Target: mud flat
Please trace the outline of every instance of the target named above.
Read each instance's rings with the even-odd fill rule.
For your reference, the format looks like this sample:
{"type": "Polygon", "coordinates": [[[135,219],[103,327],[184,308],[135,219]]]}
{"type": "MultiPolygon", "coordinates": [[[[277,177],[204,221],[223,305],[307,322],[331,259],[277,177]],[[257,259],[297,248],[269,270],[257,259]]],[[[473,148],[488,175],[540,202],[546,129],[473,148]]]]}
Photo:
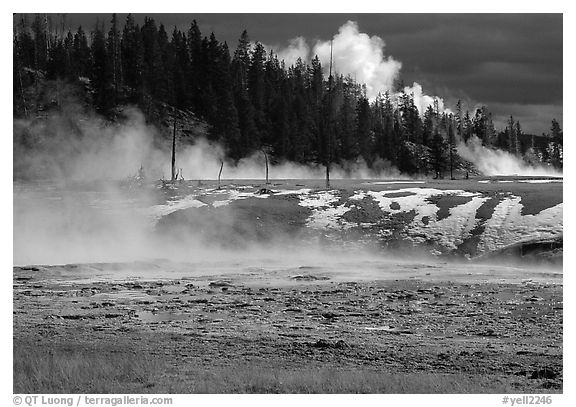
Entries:
{"type": "Polygon", "coordinates": [[[14,343],[14,393],[94,393],[299,392],[451,393],[466,392],[562,392],[563,381],[562,358],[562,273],[482,264],[445,263],[439,260],[420,263],[416,261],[340,263],[323,267],[307,263],[254,268],[247,264],[207,265],[162,261],[54,266],[14,267],[13,331],[14,343]]]}

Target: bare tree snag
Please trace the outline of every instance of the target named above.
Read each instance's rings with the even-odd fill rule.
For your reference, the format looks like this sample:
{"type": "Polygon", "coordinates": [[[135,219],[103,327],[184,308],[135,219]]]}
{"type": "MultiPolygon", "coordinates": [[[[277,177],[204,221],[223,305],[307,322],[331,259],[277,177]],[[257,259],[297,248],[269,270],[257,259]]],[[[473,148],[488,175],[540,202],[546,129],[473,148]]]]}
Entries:
{"type": "Polygon", "coordinates": [[[265,146],[266,147],[262,147],[261,150],[263,152],[265,159],[265,171],[266,181],[266,185],[269,185],[269,166],[268,153],[269,147],[265,146]]]}
{"type": "Polygon", "coordinates": [[[221,176],[223,169],[224,161],[221,161],[221,165],[218,176],[218,189],[220,189],[221,185],[220,187],[221,180],[221,176]]]}
{"type": "Polygon", "coordinates": [[[176,179],[175,157],[176,141],[176,129],[177,123],[176,125],[176,120],[174,120],[173,129],[172,151],[171,168],[172,170],[171,175],[171,179],[173,183],[176,179]]]}

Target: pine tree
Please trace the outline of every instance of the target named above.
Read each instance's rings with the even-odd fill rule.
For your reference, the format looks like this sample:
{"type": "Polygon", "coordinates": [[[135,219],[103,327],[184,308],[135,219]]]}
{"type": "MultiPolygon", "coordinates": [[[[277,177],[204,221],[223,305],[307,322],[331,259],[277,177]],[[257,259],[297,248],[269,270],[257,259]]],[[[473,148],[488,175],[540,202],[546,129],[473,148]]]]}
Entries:
{"type": "Polygon", "coordinates": [[[240,139],[240,134],[238,120],[238,113],[234,102],[234,98],[232,88],[232,79],[230,69],[231,62],[230,55],[227,44],[218,44],[214,74],[216,87],[215,92],[217,100],[216,105],[216,116],[214,126],[214,130],[217,139],[223,141],[229,152],[237,148],[238,143],[240,139]]]}
{"type": "Polygon", "coordinates": [[[513,116],[510,116],[507,125],[506,132],[508,136],[508,151],[512,154],[517,156],[519,155],[518,144],[518,136],[513,116]]]}
{"type": "Polygon", "coordinates": [[[202,36],[196,20],[193,21],[187,33],[187,42],[189,53],[190,63],[189,78],[188,82],[190,85],[191,99],[192,109],[196,112],[201,112],[203,107],[202,82],[201,73],[202,65],[202,36]]]}
{"type": "Polygon", "coordinates": [[[191,66],[187,43],[184,34],[175,28],[172,34],[170,46],[173,57],[173,64],[169,69],[171,70],[172,84],[173,104],[179,109],[183,110],[189,108],[191,103],[189,74],[191,66]]]}
{"type": "Polygon", "coordinates": [[[522,154],[522,148],[521,141],[522,131],[521,126],[519,121],[516,121],[514,125],[515,143],[515,152],[516,156],[520,157],[522,154]]]}
{"type": "Polygon", "coordinates": [[[46,17],[36,13],[32,26],[34,45],[34,69],[42,71],[46,70],[48,62],[48,54],[49,50],[48,45],[48,37],[47,33],[48,29],[46,17]]]}
{"type": "Polygon", "coordinates": [[[422,135],[422,144],[429,147],[432,145],[433,138],[435,126],[435,113],[432,106],[428,106],[424,114],[423,128],[422,135]]]}
{"type": "Polygon", "coordinates": [[[373,150],[373,135],[372,130],[370,106],[367,97],[363,97],[357,102],[356,115],[356,137],[358,141],[360,154],[364,159],[369,166],[374,161],[373,150]]]}
{"type": "Polygon", "coordinates": [[[239,157],[245,156],[257,149],[260,145],[260,140],[258,131],[255,122],[255,114],[248,91],[248,81],[247,76],[250,65],[250,43],[247,31],[244,30],[239,40],[238,45],[231,63],[235,104],[238,112],[240,135],[239,147],[237,153],[239,157]]]}
{"type": "MultiPolygon", "coordinates": [[[[159,42],[159,33],[154,19],[145,17],[141,30],[143,50],[143,84],[146,98],[161,98],[162,94],[164,78],[164,69],[162,61],[162,55],[159,42]]],[[[146,112],[151,106],[149,100],[146,104],[146,112]]]]}
{"type": "Polygon", "coordinates": [[[447,122],[448,130],[447,128],[448,140],[449,166],[451,180],[454,180],[454,171],[457,167],[457,159],[458,155],[456,149],[456,144],[454,128],[454,120],[451,114],[448,118],[447,122]]]}
{"type": "Polygon", "coordinates": [[[359,141],[357,137],[356,126],[356,108],[357,102],[354,97],[351,78],[346,78],[337,89],[341,90],[342,96],[338,113],[338,119],[336,120],[337,128],[334,141],[337,148],[335,150],[336,156],[334,159],[341,157],[345,160],[351,160],[359,156],[360,152],[359,141]]]}
{"type": "Polygon", "coordinates": [[[112,16],[110,32],[108,34],[108,45],[107,45],[109,60],[110,58],[109,64],[111,68],[112,76],[112,85],[114,89],[114,104],[118,104],[119,91],[122,81],[121,44],[120,46],[121,40],[117,20],[115,12],[112,16]]]}
{"type": "Polygon", "coordinates": [[[432,167],[435,173],[435,179],[444,178],[445,165],[446,161],[446,144],[438,128],[436,128],[433,136],[431,148],[431,161],[432,167]]]}
{"type": "Polygon", "coordinates": [[[468,111],[466,111],[463,121],[463,137],[465,142],[467,142],[473,134],[473,126],[472,121],[470,117],[470,115],[468,111]]]}
{"type": "Polygon", "coordinates": [[[561,169],[563,168],[563,133],[557,120],[553,118],[551,129],[551,141],[552,147],[551,162],[554,167],[561,169]]]}
{"type": "Polygon", "coordinates": [[[81,77],[88,78],[91,74],[91,70],[92,62],[90,49],[86,35],[81,26],[79,26],[76,33],[74,35],[73,44],[73,48],[71,56],[72,62],[72,67],[75,77],[81,77]]]}
{"type": "Polygon", "coordinates": [[[456,133],[459,139],[462,140],[463,136],[463,125],[462,108],[462,104],[460,98],[457,102],[456,107],[456,114],[455,118],[456,122],[456,133]]]}
{"type": "Polygon", "coordinates": [[[121,57],[122,69],[125,83],[128,88],[129,95],[132,103],[142,103],[144,92],[143,74],[144,70],[144,51],[141,32],[139,26],[135,24],[133,16],[129,14],[126,19],[121,42],[121,57]]]}
{"type": "Polygon", "coordinates": [[[111,82],[112,73],[106,48],[105,38],[103,28],[98,24],[93,35],[91,50],[93,63],[92,70],[91,80],[94,91],[94,100],[98,111],[106,114],[112,106],[113,94],[113,90],[111,86],[111,82]]]}

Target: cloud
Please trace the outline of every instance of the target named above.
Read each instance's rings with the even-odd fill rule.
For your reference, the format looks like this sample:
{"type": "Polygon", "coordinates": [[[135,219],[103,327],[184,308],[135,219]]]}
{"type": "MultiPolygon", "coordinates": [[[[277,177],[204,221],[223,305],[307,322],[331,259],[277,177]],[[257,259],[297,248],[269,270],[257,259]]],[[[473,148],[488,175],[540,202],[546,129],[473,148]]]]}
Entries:
{"type": "MultiPolygon", "coordinates": [[[[382,38],[359,32],[358,23],[349,21],[340,27],[338,32],[332,40],[333,69],[334,73],[352,76],[358,83],[366,84],[368,98],[375,98],[379,92],[392,91],[394,87],[394,82],[398,78],[402,63],[389,56],[384,56],[385,43],[382,38]]],[[[328,76],[330,61],[331,41],[324,41],[318,40],[311,49],[304,37],[300,36],[292,39],[287,47],[275,46],[265,46],[275,52],[280,60],[284,60],[287,66],[293,65],[299,57],[308,62],[317,55],[323,67],[324,74],[328,76]]]]}
{"type": "MultiPolygon", "coordinates": [[[[375,98],[379,92],[392,91],[394,86],[394,82],[398,77],[402,64],[390,56],[384,56],[385,43],[382,38],[359,32],[358,23],[349,21],[339,28],[339,32],[333,38],[332,44],[333,50],[333,64],[335,72],[351,75],[357,82],[366,84],[368,98],[375,98]]],[[[330,41],[318,41],[313,48],[313,54],[318,56],[325,70],[329,67],[330,59],[330,41]]]]}
{"type": "Polygon", "coordinates": [[[297,37],[290,40],[289,46],[285,48],[273,47],[266,47],[268,48],[272,48],[276,50],[279,60],[284,60],[287,66],[294,65],[299,57],[304,61],[309,60],[310,48],[306,41],[303,37],[297,37]]]}
{"type": "Polygon", "coordinates": [[[427,108],[434,105],[434,100],[438,100],[439,111],[444,112],[450,112],[450,109],[446,109],[442,98],[432,96],[424,94],[423,90],[421,85],[415,82],[411,87],[407,86],[403,89],[406,94],[413,95],[414,103],[418,109],[419,113],[423,115],[427,108]]]}
{"type": "MultiPolygon", "coordinates": [[[[401,94],[394,92],[395,82],[399,76],[402,63],[390,56],[385,56],[385,41],[377,35],[371,36],[360,32],[357,22],[348,21],[339,28],[338,32],[331,41],[318,40],[312,48],[308,44],[305,38],[301,36],[292,39],[287,47],[275,46],[264,46],[277,53],[279,59],[284,60],[287,66],[294,65],[299,57],[308,63],[315,55],[319,58],[326,76],[329,72],[331,47],[332,49],[333,73],[352,76],[356,82],[366,85],[366,96],[371,100],[375,99],[379,93],[389,92],[396,100],[401,94]]],[[[425,94],[421,85],[415,82],[410,86],[403,88],[406,93],[414,95],[414,101],[420,113],[424,113],[427,107],[433,105],[435,99],[438,99],[440,111],[446,111],[443,99],[425,94]]]]}

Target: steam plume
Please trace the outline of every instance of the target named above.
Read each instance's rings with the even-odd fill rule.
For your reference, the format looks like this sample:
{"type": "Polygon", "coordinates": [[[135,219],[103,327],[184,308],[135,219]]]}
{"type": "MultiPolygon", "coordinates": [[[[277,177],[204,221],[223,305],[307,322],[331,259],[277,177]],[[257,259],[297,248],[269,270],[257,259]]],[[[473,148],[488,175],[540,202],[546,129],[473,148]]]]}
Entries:
{"type": "MultiPolygon", "coordinates": [[[[339,32],[333,37],[333,58],[335,70],[344,74],[350,74],[357,82],[366,84],[368,98],[375,98],[379,92],[392,91],[394,86],[394,82],[398,77],[402,64],[390,56],[386,57],[384,53],[385,43],[383,39],[377,36],[371,37],[367,34],[359,32],[358,26],[356,22],[349,21],[339,28],[339,32]]],[[[318,56],[323,66],[327,68],[330,62],[330,41],[319,41],[314,46],[313,53],[318,56]]]]}
{"type": "Polygon", "coordinates": [[[502,150],[496,150],[485,147],[478,138],[474,137],[466,143],[460,143],[457,147],[458,154],[462,157],[472,162],[477,167],[479,171],[488,176],[508,175],[529,176],[562,176],[562,174],[552,168],[540,165],[536,166],[529,165],[521,159],[509,153],[502,150]]]}
{"type": "MultiPolygon", "coordinates": [[[[395,99],[401,95],[394,92],[394,85],[399,76],[402,64],[391,56],[385,56],[385,41],[378,36],[361,33],[357,23],[353,21],[349,21],[340,27],[337,33],[332,40],[334,71],[345,75],[349,75],[359,83],[366,84],[366,95],[368,99],[373,100],[380,94],[388,91],[395,99]]],[[[326,75],[328,75],[331,41],[317,41],[314,46],[310,47],[303,36],[292,39],[287,47],[267,47],[275,50],[280,60],[284,60],[288,66],[294,64],[299,57],[304,61],[310,61],[316,54],[320,60],[326,75]]],[[[435,97],[425,94],[420,84],[414,82],[412,86],[405,86],[404,91],[408,94],[413,94],[415,104],[422,115],[427,107],[433,105],[435,97]]],[[[436,98],[439,102],[440,111],[445,111],[444,103],[441,98],[436,98]]]]}

